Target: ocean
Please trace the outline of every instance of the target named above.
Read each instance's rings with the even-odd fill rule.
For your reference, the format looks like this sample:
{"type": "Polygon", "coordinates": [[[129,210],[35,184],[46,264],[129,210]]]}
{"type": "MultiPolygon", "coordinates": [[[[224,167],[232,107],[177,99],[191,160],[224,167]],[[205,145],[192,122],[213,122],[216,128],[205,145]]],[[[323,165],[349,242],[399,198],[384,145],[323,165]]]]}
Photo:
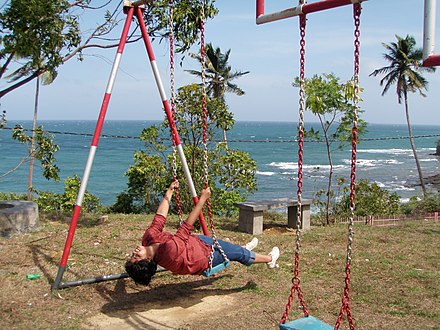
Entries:
{"type": "MultiPolygon", "coordinates": [[[[297,189],[297,143],[292,141],[296,135],[297,123],[287,122],[238,122],[228,134],[229,147],[248,152],[257,164],[257,176],[258,190],[249,199],[266,199],[288,197],[295,197],[297,189]]],[[[369,124],[367,133],[361,137],[357,149],[357,165],[356,178],[369,180],[392,192],[396,192],[404,202],[411,196],[421,195],[420,189],[417,185],[418,175],[409,141],[406,125],[389,125],[369,124]]],[[[117,194],[126,189],[127,179],[123,174],[133,162],[133,153],[143,147],[138,137],[142,129],[158,122],[146,121],[105,121],[88,185],[87,190],[100,198],[104,205],[111,205],[115,200],[117,194]]],[[[60,151],[55,155],[60,172],[61,182],[46,181],[42,176],[38,161],[34,175],[34,187],[38,190],[63,192],[63,180],[76,174],[82,177],[96,123],[92,121],[39,121],[37,125],[42,125],[55,136],[55,142],[60,145],[60,151]]],[[[28,162],[13,170],[26,155],[26,147],[11,139],[12,129],[18,123],[29,129],[33,126],[31,121],[9,121],[6,129],[0,129],[0,192],[26,193],[27,188],[28,162]]],[[[312,198],[317,191],[325,188],[329,169],[324,142],[304,142],[303,187],[303,198],[312,198]]],[[[417,125],[412,128],[424,177],[439,173],[440,158],[433,155],[440,136],[440,125],[417,125]]],[[[347,183],[350,178],[351,144],[347,144],[340,150],[336,149],[332,151],[334,167],[334,178],[345,178],[347,183]]],[[[306,129],[312,127],[318,128],[317,123],[306,123],[306,129]]],[[[220,131],[214,140],[221,140],[222,136],[220,131]]]]}

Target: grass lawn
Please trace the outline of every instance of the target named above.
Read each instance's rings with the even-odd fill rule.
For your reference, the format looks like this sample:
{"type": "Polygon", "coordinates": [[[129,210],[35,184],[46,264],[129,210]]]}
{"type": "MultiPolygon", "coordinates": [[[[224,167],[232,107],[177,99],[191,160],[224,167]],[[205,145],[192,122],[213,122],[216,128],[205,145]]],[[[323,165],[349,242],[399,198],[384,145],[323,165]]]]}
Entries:
{"type": "MultiPolygon", "coordinates": [[[[214,277],[178,276],[166,272],[157,274],[148,287],[137,286],[129,279],[79,286],[51,293],[50,286],[56,275],[68,229],[66,221],[42,219],[40,231],[20,236],[0,239],[0,269],[1,291],[0,328],[5,329],[268,329],[276,329],[286,306],[291,286],[295,241],[295,232],[285,228],[286,219],[275,216],[266,220],[264,233],[258,236],[260,243],[255,252],[267,253],[275,244],[281,249],[280,270],[269,270],[263,264],[246,267],[235,264],[214,277]],[[41,274],[40,279],[28,280],[26,274],[41,274]]],[[[423,220],[407,221],[398,226],[388,227],[355,226],[350,293],[350,307],[356,329],[440,329],[440,222],[423,220]]],[[[314,227],[302,236],[300,267],[301,286],[307,306],[312,315],[334,326],[338,315],[343,291],[347,233],[347,225],[335,225],[328,227],[314,227]]],[[[64,281],[123,272],[123,264],[133,247],[139,242],[144,230],[152,219],[152,215],[128,215],[110,214],[108,221],[99,224],[94,217],[81,218],[75,236],[64,281]]],[[[250,240],[252,235],[239,232],[236,219],[216,219],[217,238],[243,244],[250,240]]],[[[290,320],[303,316],[294,297],[290,320]]],[[[178,221],[174,216],[168,220],[168,230],[175,231],[178,221]]],[[[340,329],[348,329],[347,321],[345,317],[340,329]]]]}

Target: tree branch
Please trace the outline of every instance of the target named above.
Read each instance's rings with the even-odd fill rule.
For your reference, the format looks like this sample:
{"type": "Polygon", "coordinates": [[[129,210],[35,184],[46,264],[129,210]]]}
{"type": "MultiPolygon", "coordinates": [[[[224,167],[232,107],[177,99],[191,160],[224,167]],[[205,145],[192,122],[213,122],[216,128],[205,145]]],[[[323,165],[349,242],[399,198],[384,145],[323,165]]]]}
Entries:
{"type": "Polygon", "coordinates": [[[3,66],[1,67],[0,72],[0,79],[1,79],[3,75],[6,71],[8,66],[12,60],[15,54],[15,52],[12,52],[7,59],[3,66]]]}

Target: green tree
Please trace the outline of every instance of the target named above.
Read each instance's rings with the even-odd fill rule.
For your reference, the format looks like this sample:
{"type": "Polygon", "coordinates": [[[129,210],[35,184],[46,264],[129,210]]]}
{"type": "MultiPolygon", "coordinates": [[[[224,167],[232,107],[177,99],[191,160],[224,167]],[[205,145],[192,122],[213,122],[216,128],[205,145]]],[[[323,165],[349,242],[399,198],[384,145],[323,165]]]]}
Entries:
{"type": "MultiPolygon", "coordinates": [[[[136,152],[134,158],[134,163],[126,173],[128,180],[127,190],[118,195],[117,203],[113,206],[113,210],[128,212],[145,212],[154,211],[170,181],[173,176],[172,167],[173,158],[170,152],[170,135],[167,122],[144,129],[140,138],[146,143],[144,149],[136,152]]],[[[232,211],[234,202],[244,200],[248,193],[256,190],[256,162],[246,153],[239,150],[227,149],[221,145],[214,145],[209,142],[208,159],[208,180],[213,192],[211,199],[214,213],[229,215],[232,211]]],[[[203,189],[205,178],[204,150],[203,139],[204,130],[200,104],[203,96],[203,91],[200,85],[194,84],[179,89],[176,101],[175,123],[178,128],[186,159],[197,191],[203,189]]],[[[217,99],[208,98],[207,103],[208,110],[207,131],[208,140],[212,140],[220,121],[231,116],[225,103],[217,99]]],[[[184,212],[190,211],[193,206],[192,198],[188,192],[181,163],[177,161],[177,168],[178,178],[181,183],[180,196],[181,205],[184,212]]]]}
{"type": "Polygon", "coordinates": [[[416,48],[416,42],[414,37],[407,35],[405,39],[396,35],[397,42],[391,42],[390,44],[382,43],[388,52],[383,54],[385,60],[389,62],[389,65],[373,71],[369,76],[385,75],[380,81],[380,86],[385,86],[381,95],[385,95],[392,85],[396,83],[396,91],[399,105],[404,101],[406,119],[408,130],[409,138],[415,161],[424,197],[427,193],[420,164],[417,153],[410,119],[408,101],[408,92],[414,93],[418,91],[422,96],[427,96],[422,92],[427,89],[428,84],[427,80],[423,77],[422,73],[427,72],[434,72],[435,68],[422,66],[423,53],[421,48],[416,48]]]}
{"type": "MultiPolygon", "coordinates": [[[[400,200],[400,196],[395,193],[396,192],[391,193],[385,189],[381,188],[377,183],[370,183],[366,180],[359,180],[356,189],[356,201],[355,216],[380,216],[395,215],[399,213],[400,200]]],[[[335,216],[350,217],[350,195],[347,188],[346,192],[336,204],[334,210],[335,216]]]]}
{"type": "MultiPolygon", "coordinates": [[[[205,46],[206,52],[206,65],[205,80],[207,94],[212,98],[220,100],[224,102],[226,93],[232,93],[241,96],[245,94],[243,90],[235,84],[232,81],[241,77],[249,73],[249,71],[241,72],[243,71],[233,71],[231,66],[229,63],[230,49],[223,54],[219,47],[215,48],[210,43],[205,46]]],[[[229,116],[228,120],[224,121],[221,125],[223,132],[223,139],[226,144],[227,142],[226,131],[230,129],[234,124],[232,116],[229,116]]],[[[202,71],[192,70],[185,70],[188,72],[201,78],[202,78],[202,71]]],[[[203,58],[199,55],[192,55],[202,64],[203,58]]]]}
{"type": "MultiPolygon", "coordinates": [[[[0,14],[0,78],[6,78],[9,84],[6,88],[0,91],[0,98],[10,92],[36,78],[37,79],[33,123],[33,133],[37,127],[38,100],[40,85],[40,76],[43,84],[48,85],[56,78],[59,66],[76,55],[82,60],[82,50],[92,47],[109,48],[117,45],[114,39],[108,37],[118,22],[115,17],[118,11],[106,12],[103,23],[98,25],[89,32],[85,33],[86,39],[81,39],[79,11],[90,11],[110,6],[111,1],[104,4],[90,0],[82,0],[71,2],[64,0],[47,0],[35,1],[11,0],[0,14]],[[98,7],[93,7],[91,3],[98,3],[98,7]],[[99,40],[100,44],[93,44],[94,40],[99,40]],[[9,70],[13,72],[6,75],[9,70]],[[107,41],[104,42],[104,35],[107,41]]],[[[198,28],[200,24],[200,3],[186,0],[177,2],[175,10],[176,29],[175,33],[180,46],[179,51],[185,51],[196,40],[198,28]]],[[[164,16],[167,12],[168,1],[157,1],[148,4],[145,18],[150,24],[151,33],[162,38],[166,36],[167,18],[164,16]]],[[[36,137],[34,133],[30,143],[30,156],[28,182],[28,199],[31,199],[33,171],[36,137]]],[[[214,16],[217,12],[210,0],[205,2],[205,16],[209,18],[214,16]]],[[[133,42],[138,40],[140,36],[130,35],[128,42],[133,42]]]]}
{"type": "MultiPolygon", "coordinates": [[[[304,81],[304,88],[306,96],[306,111],[309,111],[318,118],[322,131],[311,129],[305,132],[305,137],[312,137],[319,140],[323,138],[326,148],[329,167],[329,171],[326,195],[326,201],[324,204],[327,225],[330,223],[329,214],[331,200],[333,196],[332,184],[333,182],[333,170],[332,147],[335,142],[337,143],[337,148],[341,148],[346,143],[350,141],[353,120],[355,113],[355,108],[353,102],[353,82],[340,83],[339,78],[332,74],[324,74],[321,76],[315,75],[311,78],[304,81]]],[[[360,135],[365,131],[366,123],[362,120],[358,120],[358,127],[360,135]]],[[[296,88],[300,86],[300,81],[298,77],[293,84],[296,88]]]]}
{"type": "MultiPolygon", "coordinates": [[[[31,81],[44,73],[51,76],[50,82],[56,78],[59,66],[73,58],[84,59],[84,49],[107,49],[117,47],[120,35],[119,31],[115,32],[116,28],[123,19],[119,18],[122,7],[120,1],[82,0],[69,1],[65,0],[43,0],[37,1],[11,0],[1,8],[0,17],[0,79],[5,79],[6,87],[0,90],[0,98],[31,81]],[[102,20],[94,24],[89,23],[96,18],[96,13],[102,14],[102,20]]],[[[175,23],[175,35],[178,46],[177,51],[182,52],[187,51],[190,47],[196,41],[201,19],[200,12],[200,2],[191,0],[181,0],[176,2],[174,13],[175,23]]],[[[144,18],[150,33],[155,38],[167,38],[169,33],[167,25],[168,19],[168,0],[160,0],[147,3],[144,18]]],[[[205,9],[205,18],[213,18],[218,12],[214,5],[214,0],[205,0],[203,4],[205,9]]],[[[140,40],[139,29],[135,29],[129,36],[127,42],[132,43],[140,40]]]]}
{"type": "MultiPolygon", "coordinates": [[[[68,177],[64,182],[64,192],[61,194],[45,191],[36,191],[37,195],[36,202],[41,210],[48,213],[54,213],[57,217],[65,213],[69,214],[73,211],[80,186],[80,178],[76,175],[73,177],[68,177]]],[[[99,213],[103,208],[98,197],[85,190],[82,206],[82,210],[89,213],[99,213]]]]}
{"type": "MultiPolygon", "coordinates": [[[[37,127],[33,132],[31,136],[26,135],[26,131],[21,125],[17,125],[14,129],[12,135],[13,139],[19,141],[27,146],[27,154],[20,163],[12,170],[2,175],[5,176],[18,168],[22,164],[29,160],[32,156],[41,163],[43,170],[43,176],[48,180],[52,179],[59,182],[59,169],[56,164],[55,154],[59,151],[59,146],[53,142],[53,135],[49,134],[44,131],[42,126],[37,127]],[[34,145],[32,141],[36,141],[34,145]]],[[[28,187],[28,191],[33,191],[33,187],[28,187]]]]}
{"type": "Polygon", "coordinates": [[[5,77],[12,83],[0,92],[0,97],[32,80],[45,72],[51,76],[50,82],[57,76],[57,69],[63,62],[63,51],[68,51],[78,47],[81,39],[77,18],[69,13],[70,3],[65,0],[48,0],[34,1],[12,0],[6,8],[0,15],[1,42],[0,57],[2,64],[0,71],[0,79],[12,67],[13,71],[5,77]]]}
{"type": "MultiPolygon", "coordinates": [[[[201,1],[187,0],[175,0],[173,11],[173,34],[176,44],[176,52],[180,53],[184,53],[189,50],[191,46],[199,40],[199,31],[202,19],[201,14],[201,5],[204,5],[204,20],[211,19],[217,15],[219,11],[214,7],[215,0],[205,0],[201,1]]],[[[149,27],[149,33],[155,38],[163,39],[169,37],[169,14],[170,0],[157,0],[147,3],[145,10],[145,20],[149,27]]]]}

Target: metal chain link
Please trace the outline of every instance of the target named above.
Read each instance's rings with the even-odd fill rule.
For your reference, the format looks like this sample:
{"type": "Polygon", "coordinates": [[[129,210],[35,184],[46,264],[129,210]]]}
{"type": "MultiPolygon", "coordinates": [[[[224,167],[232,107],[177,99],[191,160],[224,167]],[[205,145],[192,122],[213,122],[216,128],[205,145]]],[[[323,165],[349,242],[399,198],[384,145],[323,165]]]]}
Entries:
{"type": "MultiPolygon", "coordinates": [[[[175,104],[175,73],[174,58],[175,54],[174,47],[174,0],[169,0],[169,37],[170,59],[170,92],[171,114],[174,123],[175,117],[175,113],[176,109],[175,104]]],[[[172,147],[173,148],[172,155],[172,163],[173,181],[177,180],[177,155],[175,131],[171,128],[172,147]]],[[[178,189],[176,189],[174,194],[176,202],[177,210],[178,215],[180,224],[184,223],[183,222],[182,211],[178,189]]],[[[170,127],[171,127],[171,123],[169,123],[170,127]]]]}
{"type": "MultiPolygon", "coordinates": [[[[208,128],[207,117],[207,102],[206,79],[206,60],[205,37],[205,30],[204,25],[205,21],[204,0],[201,0],[201,7],[200,12],[201,16],[200,31],[201,35],[200,39],[201,47],[201,56],[200,54],[202,68],[201,73],[203,94],[202,97],[202,111],[203,133],[203,159],[204,177],[205,189],[209,186],[208,156],[207,135],[208,128]]],[[[212,269],[212,265],[215,249],[216,246],[224,261],[229,261],[224,251],[218,241],[216,235],[210,199],[206,203],[209,220],[210,220],[211,232],[213,243],[211,246],[211,253],[208,259],[209,263],[209,268],[212,269]]]]}
{"type": "MultiPolygon", "coordinates": [[[[281,325],[287,321],[295,293],[297,293],[301,309],[302,309],[304,316],[308,316],[310,314],[306,306],[302,291],[300,285],[299,269],[300,255],[301,232],[302,222],[302,197],[303,175],[303,164],[304,128],[305,96],[304,82],[305,84],[305,51],[306,19],[306,15],[300,15],[300,80],[299,103],[299,115],[298,138],[298,169],[297,198],[298,202],[296,215],[297,219],[296,239],[294,263],[294,275],[292,279],[292,285],[284,313],[280,321],[281,325]]],[[[300,1],[300,5],[304,3],[304,1],[300,1]]]]}
{"type": "Polygon", "coordinates": [[[354,37],[355,35],[354,48],[354,93],[354,113],[352,133],[352,150],[351,167],[350,190],[350,215],[348,227],[348,232],[347,251],[345,273],[345,284],[341,307],[336,324],[334,329],[339,329],[345,312],[346,312],[350,330],[354,330],[355,329],[349,303],[350,303],[350,297],[349,293],[352,255],[352,248],[354,232],[353,228],[356,193],[356,153],[358,138],[358,124],[359,102],[359,80],[360,58],[360,27],[361,3],[353,4],[353,14],[355,26],[354,37]]]}

